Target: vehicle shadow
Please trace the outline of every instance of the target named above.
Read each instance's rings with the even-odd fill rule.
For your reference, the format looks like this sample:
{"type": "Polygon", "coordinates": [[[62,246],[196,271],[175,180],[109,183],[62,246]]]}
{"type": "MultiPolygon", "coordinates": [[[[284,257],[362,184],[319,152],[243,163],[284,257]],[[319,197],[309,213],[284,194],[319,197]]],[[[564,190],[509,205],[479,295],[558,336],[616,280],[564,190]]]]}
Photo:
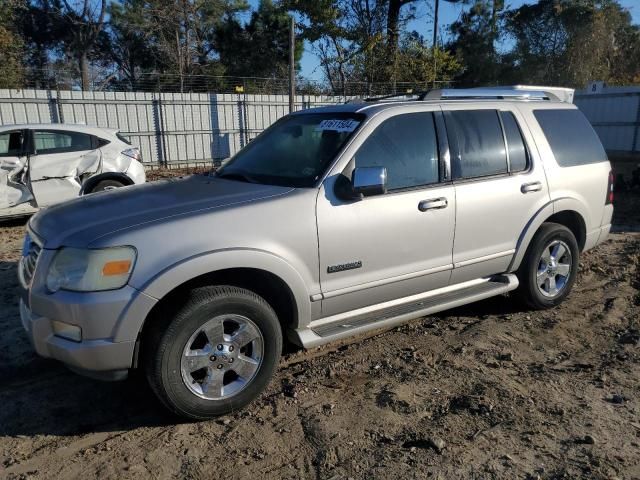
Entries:
{"type": "Polygon", "coordinates": [[[440,312],[429,316],[437,318],[456,317],[476,317],[481,318],[487,316],[507,316],[519,313],[528,312],[532,310],[518,298],[514,294],[508,295],[501,295],[440,312]]]}
{"type": "Polygon", "coordinates": [[[31,214],[27,215],[23,215],[12,217],[4,218],[0,218],[0,228],[14,227],[25,226],[28,221],[32,215],[31,214]]]}
{"type": "Polygon", "coordinates": [[[2,407],[0,414],[0,436],[18,436],[51,435],[68,436],[102,432],[127,431],[142,427],[172,425],[180,421],[164,410],[148,387],[144,378],[137,374],[123,382],[108,383],[82,377],[71,372],[54,360],[37,359],[27,366],[28,373],[7,382],[0,373],[0,403],[2,407]]]}

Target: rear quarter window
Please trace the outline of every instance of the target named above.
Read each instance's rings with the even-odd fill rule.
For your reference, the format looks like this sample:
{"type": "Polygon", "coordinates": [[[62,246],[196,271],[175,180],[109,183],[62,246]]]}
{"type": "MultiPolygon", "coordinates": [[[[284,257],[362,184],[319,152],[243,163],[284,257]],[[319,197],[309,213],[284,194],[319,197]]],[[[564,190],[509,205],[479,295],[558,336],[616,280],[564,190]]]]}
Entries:
{"type": "Polygon", "coordinates": [[[544,110],[534,110],[534,114],[543,131],[552,150],[557,163],[563,167],[568,167],[608,161],[606,153],[596,133],[584,115],[579,110],[557,109],[546,109],[544,110]]]}

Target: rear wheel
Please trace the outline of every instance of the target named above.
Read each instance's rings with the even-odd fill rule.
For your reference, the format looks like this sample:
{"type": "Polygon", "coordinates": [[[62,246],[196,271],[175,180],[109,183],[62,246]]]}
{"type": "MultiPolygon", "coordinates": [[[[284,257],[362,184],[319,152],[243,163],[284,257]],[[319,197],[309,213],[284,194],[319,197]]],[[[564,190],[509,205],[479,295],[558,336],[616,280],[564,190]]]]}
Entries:
{"type": "Polygon", "coordinates": [[[193,419],[204,419],[222,415],[241,408],[257,397],[268,384],[277,367],[282,349],[282,334],[276,314],[266,301],[251,291],[234,287],[218,286],[200,288],[191,292],[184,306],[172,317],[158,324],[150,333],[143,344],[146,374],[151,387],[163,403],[176,414],[193,419]]]}
{"type": "Polygon", "coordinates": [[[537,309],[550,308],[559,304],[568,296],[576,279],[579,261],[579,249],[575,237],[571,231],[562,225],[554,223],[544,223],[532,240],[522,264],[518,272],[520,283],[519,292],[522,299],[530,306],[537,309]]]}
{"type": "Polygon", "coordinates": [[[106,179],[108,180],[103,180],[97,183],[95,187],[90,192],[93,193],[102,191],[111,190],[125,186],[124,184],[116,180],[106,179]]]}

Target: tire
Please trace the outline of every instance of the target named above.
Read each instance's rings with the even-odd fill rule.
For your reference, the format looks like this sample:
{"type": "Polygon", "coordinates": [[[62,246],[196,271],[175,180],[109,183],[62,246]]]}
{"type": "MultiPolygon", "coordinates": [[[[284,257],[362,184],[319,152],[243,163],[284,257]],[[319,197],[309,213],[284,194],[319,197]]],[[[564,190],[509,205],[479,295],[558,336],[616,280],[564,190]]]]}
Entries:
{"type": "Polygon", "coordinates": [[[569,229],[562,225],[554,223],[544,223],[532,239],[522,263],[517,273],[520,283],[518,292],[522,300],[529,306],[535,309],[546,309],[551,308],[563,302],[571,291],[577,277],[580,251],[574,235],[569,229]]]}
{"type": "Polygon", "coordinates": [[[105,179],[97,183],[90,193],[94,193],[112,189],[124,187],[126,185],[116,180],[105,179]]]}
{"type": "Polygon", "coordinates": [[[166,407],[177,415],[190,419],[199,420],[220,416],[242,408],[256,398],[267,386],[277,367],[282,351],[282,332],[276,313],[265,300],[249,290],[227,286],[201,287],[190,292],[186,302],[175,314],[157,323],[143,340],[143,359],[146,376],[152,389],[166,407]]]}

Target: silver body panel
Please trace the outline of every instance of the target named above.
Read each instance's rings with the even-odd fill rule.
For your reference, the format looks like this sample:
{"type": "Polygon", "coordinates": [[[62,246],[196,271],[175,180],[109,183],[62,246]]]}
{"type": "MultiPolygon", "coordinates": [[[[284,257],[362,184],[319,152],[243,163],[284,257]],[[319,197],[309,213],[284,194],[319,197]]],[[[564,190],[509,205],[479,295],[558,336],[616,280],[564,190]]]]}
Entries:
{"type": "MultiPolygon", "coordinates": [[[[294,302],[295,318],[288,335],[305,346],[311,346],[512,290],[519,283],[514,275],[535,232],[552,215],[565,210],[579,214],[585,226],[584,250],[605,240],[611,224],[612,207],[604,203],[610,166],[608,162],[560,168],[532,111],[538,108],[576,108],[566,103],[543,101],[476,100],[438,101],[353,104],[317,109],[324,112],[357,112],[365,114],[367,119],[313,188],[290,188],[246,183],[201,175],[96,194],[52,207],[33,216],[28,228],[42,243],[43,249],[29,285],[24,285],[22,295],[25,323],[39,326],[29,329],[38,353],[65,361],[75,367],[96,370],[130,368],[133,364],[135,342],[153,306],[178,286],[201,275],[222,270],[244,268],[264,270],[280,278],[288,288],[294,302]],[[531,167],[527,171],[463,181],[451,181],[347,201],[336,195],[335,183],[366,138],[387,118],[413,112],[439,112],[459,109],[487,109],[511,111],[515,115],[531,157],[531,167]],[[47,270],[56,249],[65,246],[95,248],[134,245],[139,254],[129,285],[119,291],[98,293],[48,292],[44,286],[47,270]],[[442,301],[321,339],[312,329],[335,322],[409,305],[424,297],[442,301]],[[100,345],[94,360],[87,360],[87,354],[60,353],[61,343],[77,353],[79,347],[52,334],[46,325],[55,319],[82,327],[83,341],[100,345]],[[504,284],[493,288],[469,289],[499,277],[504,284]]],[[[441,156],[446,154],[446,145],[441,145],[441,156]]]]}

